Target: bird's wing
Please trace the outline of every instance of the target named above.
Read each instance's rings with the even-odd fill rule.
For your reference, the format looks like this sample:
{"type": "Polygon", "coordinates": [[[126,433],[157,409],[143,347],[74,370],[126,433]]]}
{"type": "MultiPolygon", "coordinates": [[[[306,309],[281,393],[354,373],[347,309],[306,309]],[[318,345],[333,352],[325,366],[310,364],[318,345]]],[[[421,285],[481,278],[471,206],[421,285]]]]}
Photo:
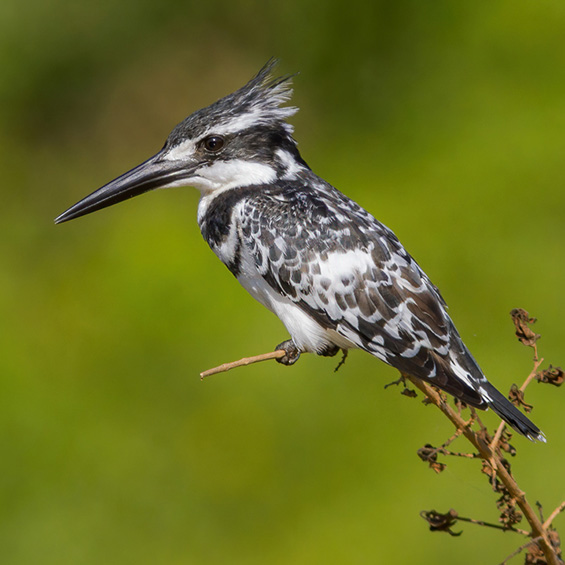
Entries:
{"type": "Polygon", "coordinates": [[[324,191],[310,191],[290,183],[281,191],[261,191],[244,200],[240,209],[241,239],[254,258],[257,268],[269,286],[295,303],[324,328],[330,329],[399,370],[412,376],[429,380],[434,384],[474,405],[480,405],[484,403],[474,384],[484,381],[484,376],[461,340],[446,311],[444,302],[438,290],[406,251],[392,232],[355,203],[328,185],[323,185],[324,191]]]}

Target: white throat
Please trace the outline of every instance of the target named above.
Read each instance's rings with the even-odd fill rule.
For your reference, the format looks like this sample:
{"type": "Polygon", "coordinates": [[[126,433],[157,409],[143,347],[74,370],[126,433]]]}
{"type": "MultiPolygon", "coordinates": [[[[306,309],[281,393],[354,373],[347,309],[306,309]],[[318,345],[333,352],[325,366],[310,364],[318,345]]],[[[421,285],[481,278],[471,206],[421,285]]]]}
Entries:
{"type": "Polygon", "coordinates": [[[217,161],[210,165],[198,169],[193,176],[186,183],[198,189],[202,193],[198,209],[198,219],[202,218],[211,200],[224,191],[246,186],[272,183],[276,178],[276,170],[269,165],[236,159],[228,161],[217,161]]]}
{"type": "Polygon", "coordinates": [[[227,161],[217,161],[210,165],[199,168],[189,182],[193,186],[199,190],[203,196],[236,187],[258,184],[266,184],[274,181],[276,177],[276,170],[267,164],[256,163],[238,159],[227,161]]]}

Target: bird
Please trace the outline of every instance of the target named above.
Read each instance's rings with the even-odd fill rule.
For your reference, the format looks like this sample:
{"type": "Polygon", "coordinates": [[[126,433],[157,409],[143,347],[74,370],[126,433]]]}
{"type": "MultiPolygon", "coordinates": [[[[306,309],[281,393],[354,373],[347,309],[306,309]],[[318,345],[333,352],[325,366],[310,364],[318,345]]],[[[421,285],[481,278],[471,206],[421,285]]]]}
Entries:
{"type": "Polygon", "coordinates": [[[208,245],[248,292],[281,320],[291,337],[276,347],[285,351],[279,362],[292,366],[304,352],[328,357],[354,349],[365,351],[408,376],[425,381],[473,407],[492,410],[518,432],[533,441],[546,441],[543,433],[488,381],[478,364],[464,344],[447,311],[446,304],[439,291],[394,234],[374,216],[313,172],[300,154],[289,119],[299,109],[286,104],[291,99],[293,75],[275,76],[274,71],[278,61],[271,58],[251,80],[234,92],[191,114],[173,128],[160,152],[79,201],[54,220],[63,223],[158,188],[193,186],[201,192],[196,216],[199,228],[208,245]]]}

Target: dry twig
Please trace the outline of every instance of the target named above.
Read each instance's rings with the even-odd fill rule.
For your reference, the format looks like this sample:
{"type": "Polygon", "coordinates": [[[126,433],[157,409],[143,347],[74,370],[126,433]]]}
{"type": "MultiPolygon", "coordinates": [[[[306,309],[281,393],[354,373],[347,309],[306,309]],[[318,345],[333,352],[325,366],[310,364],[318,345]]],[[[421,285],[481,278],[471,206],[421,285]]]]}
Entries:
{"type": "Polygon", "coordinates": [[[243,358],[237,361],[226,363],[211,369],[209,369],[200,373],[201,381],[206,377],[216,374],[228,371],[234,368],[240,367],[267,360],[282,358],[287,353],[283,350],[277,350],[275,351],[250,357],[243,358]]]}
{"type": "Polygon", "coordinates": [[[501,562],[500,565],[505,565],[511,559],[533,544],[536,544],[539,540],[540,542],[540,538],[534,538],[521,546],[518,548],[501,562]]]}
{"type": "Polygon", "coordinates": [[[559,514],[565,510],[565,501],[563,501],[551,514],[548,518],[543,524],[543,527],[547,529],[548,528],[550,527],[553,521],[559,514]]]}
{"type": "Polygon", "coordinates": [[[493,472],[520,508],[532,529],[531,536],[540,538],[539,543],[549,565],[560,565],[561,561],[550,542],[547,532],[540,520],[527,500],[525,496],[497,453],[491,450],[488,444],[481,438],[480,434],[471,430],[466,423],[440,396],[430,385],[414,378],[408,377],[410,381],[428,397],[444,414],[453,424],[457,428],[461,429],[465,437],[478,451],[484,461],[493,464],[493,472]]]}

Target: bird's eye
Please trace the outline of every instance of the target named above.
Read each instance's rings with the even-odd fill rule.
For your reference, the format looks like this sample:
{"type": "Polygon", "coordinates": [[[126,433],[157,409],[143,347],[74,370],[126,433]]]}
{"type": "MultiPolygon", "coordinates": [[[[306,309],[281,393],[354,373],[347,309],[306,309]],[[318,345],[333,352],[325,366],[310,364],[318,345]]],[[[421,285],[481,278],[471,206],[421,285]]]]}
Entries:
{"type": "Polygon", "coordinates": [[[224,144],[224,138],[216,135],[206,137],[203,141],[203,144],[206,150],[212,152],[217,152],[223,148],[224,144]]]}

